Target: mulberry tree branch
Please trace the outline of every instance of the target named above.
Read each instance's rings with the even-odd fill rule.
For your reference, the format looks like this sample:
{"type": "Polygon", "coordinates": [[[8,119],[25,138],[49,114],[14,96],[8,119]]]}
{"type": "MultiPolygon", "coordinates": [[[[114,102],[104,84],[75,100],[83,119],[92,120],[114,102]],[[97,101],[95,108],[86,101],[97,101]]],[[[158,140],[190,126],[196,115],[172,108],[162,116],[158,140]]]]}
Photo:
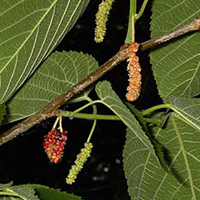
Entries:
{"type": "Polygon", "coordinates": [[[43,110],[28,118],[24,120],[10,129],[5,132],[1,135],[0,136],[0,145],[1,145],[11,140],[16,137],[20,134],[26,131],[35,125],[40,123],[50,117],[55,116],[59,114],[58,108],[62,105],[67,101],[85,89],[85,88],[93,83],[108,72],[109,71],[128,57],[128,50],[127,45],[123,45],[118,52],[118,53],[101,66],[95,71],[90,74],[80,82],[74,86],[69,90],[65,93],[60,96],[55,100],[44,108],[43,110]]]}
{"type": "MultiPolygon", "coordinates": [[[[124,44],[120,49],[116,55],[115,55],[101,66],[95,71],[90,74],[80,82],[74,86],[64,94],[60,96],[53,102],[46,107],[41,111],[34,115],[22,121],[18,124],[14,126],[10,129],[0,135],[0,145],[1,145],[13,139],[22,133],[26,131],[35,125],[40,123],[50,117],[54,116],[58,116],[60,111],[59,112],[58,108],[77,94],[84,90],[87,87],[96,81],[117,65],[126,59],[127,59],[129,51],[128,50],[128,45],[124,44]]],[[[200,17],[196,18],[196,19],[182,27],[171,31],[154,39],[146,41],[139,46],[141,46],[140,50],[143,51],[154,47],[160,44],[165,42],[192,31],[196,31],[200,29],[200,17]]]]}
{"type": "Polygon", "coordinates": [[[171,40],[175,38],[180,37],[182,35],[199,30],[200,30],[200,17],[198,17],[189,23],[179,28],[175,29],[160,36],[155,38],[142,43],[141,45],[141,49],[140,50],[142,51],[155,47],[160,44],[171,40]]]}

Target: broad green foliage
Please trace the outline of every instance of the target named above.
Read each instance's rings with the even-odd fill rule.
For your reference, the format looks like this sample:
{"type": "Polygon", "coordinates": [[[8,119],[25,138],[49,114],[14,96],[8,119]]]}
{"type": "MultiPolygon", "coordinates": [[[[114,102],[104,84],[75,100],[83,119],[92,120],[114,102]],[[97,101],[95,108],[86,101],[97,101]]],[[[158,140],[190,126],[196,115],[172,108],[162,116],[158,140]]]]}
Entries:
{"type": "Polygon", "coordinates": [[[58,52],[51,54],[48,58],[22,88],[11,100],[8,104],[9,114],[8,121],[10,122],[18,120],[29,116],[34,114],[43,108],[51,102],[57,97],[61,94],[69,89],[84,78],[91,72],[95,70],[98,66],[98,64],[93,57],[86,54],[75,52],[58,52]]]}
{"type": "Polygon", "coordinates": [[[90,0],[38,0],[8,1],[4,0],[1,1],[0,16],[0,87],[0,103],[6,102],[35,70],[41,62],[55,47],[72,27],[80,15],[84,10],[90,0]]]}
{"type": "Polygon", "coordinates": [[[164,128],[154,128],[152,131],[157,140],[165,148],[165,153],[168,157],[168,164],[170,168],[170,173],[166,173],[160,166],[157,160],[151,153],[141,146],[141,142],[136,139],[129,129],[127,133],[127,139],[124,151],[124,166],[129,188],[129,193],[133,199],[138,199],[150,200],[159,199],[166,200],[170,199],[175,200],[181,198],[181,200],[198,200],[200,196],[200,124],[198,121],[200,114],[199,106],[200,104],[200,99],[192,99],[178,98],[172,97],[171,102],[173,103],[172,108],[178,112],[173,113],[164,128]],[[139,183],[139,187],[136,187],[135,183],[139,183]]]}
{"type": "MultiPolygon", "coordinates": [[[[200,33],[198,32],[194,34],[190,34],[181,38],[176,39],[172,42],[166,44],[160,48],[155,50],[150,54],[151,62],[153,66],[153,70],[159,93],[163,100],[166,102],[168,101],[168,97],[172,94],[186,97],[195,96],[200,94],[200,62],[199,64],[200,56],[200,50],[199,46],[200,40],[200,33]]],[[[154,0],[153,2],[152,13],[153,11],[151,26],[151,37],[153,38],[173,29],[183,25],[193,20],[200,15],[200,0],[175,0],[154,0]]]]}
{"type": "Polygon", "coordinates": [[[1,124],[3,119],[5,114],[6,114],[6,108],[4,104],[0,104],[0,126],[1,124]]]}
{"type": "Polygon", "coordinates": [[[11,184],[0,184],[0,200],[21,200],[19,199],[28,200],[81,200],[82,198],[65,192],[61,192],[61,191],[57,189],[53,189],[42,185],[31,184],[15,186],[11,186],[12,182],[11,184]]]}
{"type": "Polygon", "coordinates": [[[151,152],[155,155],[154,152],[154,150],[148,138],[143,131],[141,127],[137,121],[134,116],[122,102],[113,90],[109,82],[107,81],[103,81],[105,82],[99,82],[96,86],[96,92],[99,97],[103,103],[104,104],[117,115],[121,118],[122,122],[129,128],[132,130],[134,137],[139,139],[140,142],[141,140],[141,145],[147,150],[151,152]]]}
{"type": "MultiPolygon", "coordinates": [[[[153,165],[159,170],[157,171],[162,171],[162,169],[158,161],[150,152],[144,145],[140,139],[136,137],[136,136],[133,131],[133,130],[128,129],[127,131],[126,140],[123,153],[124,161],[123,159],[124,165],[125,176],[127,180],[128,188],[129,195],[130,195],[132,200],[139,200],[141,195],[141,192],[146,192],[146,188],[142,187],[143,180],[145,173],[148,174],[147,168],[146,170],[147,161],[150,162],[149,160],[150,156],[154,161],[153,165]]],[[[149,174],[150,178],[149,179],[149,183],[153,182],[151,174],[149,174]]],[[[144,198],[144,200],[148,200],[146,199],[144,198]]]]}
{"type": "Polygon", "coordinates": [[[129,193],[132,199],[156,200],[157,199],[168,200],[170,199],[175,200],[179,199],[184,200],[198,200],[200,197],[200,187],[199,189],[200,181],[200,158],[199,154],[200,148],[200,132],[194,129],[175,115],[173,113],[167,124],[166,128],[155,129],[154,132],[157,139],[168,151],[169,162],[171,173],[167,173],[161,168],[156,159],[152,156],[150,152],[146,152],[145,149],[139,148],[138,142],[131,136],[131,132],[127,132],[127,140],[124,153],[125,159],[125,168],[126,176],[128,177],[129,193]],[[140,182],[139,188],[134,188],[131,184],[134,182],[140,182]],[[143,165],[144,171],[138,175],[138,168],[142,168],[141,165],[143,165]],[[135,158],[137,153],[138,160],[135,158]],[[135,167],[132,167],[133,163],[135,167]],[[173,120],[174,126],[172,123],[173,120]]]}

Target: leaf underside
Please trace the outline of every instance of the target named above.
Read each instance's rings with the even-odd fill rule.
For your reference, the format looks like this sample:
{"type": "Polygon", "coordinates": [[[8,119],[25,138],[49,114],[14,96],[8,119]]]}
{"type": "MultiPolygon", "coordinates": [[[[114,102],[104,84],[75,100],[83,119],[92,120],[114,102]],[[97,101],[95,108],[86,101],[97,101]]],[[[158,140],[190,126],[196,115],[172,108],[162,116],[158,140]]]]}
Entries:
{"type": "Polygon", "coordinates": [[[150,141],[148,137],[146,136],[138,122],[135,118],[134,116],[129,110],[122,102],[120,99],[113,90],[110,83],[107,81],[102,81],[104,82],[99,82],[96,86],[96,93],[103,103],[105,105],[117,115],[118,115],[124,124],[133,131],[135,137],[139,139],[144,147],[154,154],[154,150],[150,141]]]}
{"type": "Polygon", "coordinates": [[[160,128],[156,131],[157,136],[157,140],[162,143],[165,148],[171,150],[168,152],[168,156],[170,159],[171,173],[167,173],[159,166],[157,161],[151,154],[141,147],[139,147],[135,138],[131,137],[131,133],[128,132],[128,138],[125,146],[124,155],[125,160],[124,165],[129,187],[129,193],[133,199],[137,199],[152,200],[159,199],[166,200],[170,199],[174,200],[178,199],[185,200],[198,200],[200,197],[200,190],[199,186],[200,182],[200,169],[199,167],[200,163],[199,150],[200,152],[199,132],[194,129],[188,125],[188,126],[178,118],[174,117],[176,126],[178,126],[178,130],[175,129],[170,120],[169,120],[167,128],[164,130],[160,128]],[[136,183],[139,182],[139,186],[137,189],[134,183],[136,183]]]}
{"type": "Polygon", "coordinates": [[[6,102],[19,88],[25,81],[36,69],[41,62],[58,44],[64,36],[73,26],[80,15],[85,9],[89,1],[89,0],[36,0],[30,0],[12,1],[2,0],[0,10],[0,31],[1,35],[0,40],[0,103],[6,102]]]}
{"type": "Polygon", "coordinates": [[[66,192],[62,192],[58,189],[49,188],[49,187],[41,185],[34,184],[30,184],[14,186],[10,186],[10,184],[0,184],[0,199],[5,200],[21,200],[19,199],[28,200],[72,200],[81,200],[82,198],[78,196],[72,195],[74,194],[69,194],[66,192]],[[8,194],[7,195],[3,195],[3,193],[7,193],[8,194]],[[10,194],[9,196],[8,193],[10,194]]]}
{"type": "Polygon", "coordinates": [[[30,187],[27,187],[24,185],[20,186],[15,186],[7,187],[3,188],[2,192],[0,189],[0,200],[22,200],[20,199],[27,200],[40,200],[35,194],[35,193],[34,189],[30,187]],[[7,193],[7,195],[4,195],[2,194],[7,193]]]}
{"type": "Polygon", "coordinates": [[[22,89],[17,92],[14,96],[9,102],[7,106],[10,114],[7,119],[8,122],[12,122],[27,117],[36,113],[42,109],[59,96],[68,90],[84,78],[98,67],[98,64],[93,57],[86,54],[75,52],[57,52],[50,55],[30,79],[26,83],[22,89]]]}
{"type": "Polygon", "coordinates": [[[200,99],[191,99],[171,97],[170,101],[172,107],[175,112],[172,114],[167,123],[163,128],[157,128],[159,127],[152,128],[152,133],[160,144],[164,147],[165,151],[164,151],[166,162],[170,168],[170,173],[168,173],[163,169],[160,166],[156,158],[139,143],[141,143],[134,135],[131,130],[127,130],[127,138],[123,153],[124,159],[124,167],[131,199],[138,200],[142,199],[147,200],[155,200],[159,199],[166,200],[170,199],[175,200],[179,199],[182,200],[196,200],[200,199],[200,125],[199,121],[200,111],[199,107],[200,103],[200,99]]]}

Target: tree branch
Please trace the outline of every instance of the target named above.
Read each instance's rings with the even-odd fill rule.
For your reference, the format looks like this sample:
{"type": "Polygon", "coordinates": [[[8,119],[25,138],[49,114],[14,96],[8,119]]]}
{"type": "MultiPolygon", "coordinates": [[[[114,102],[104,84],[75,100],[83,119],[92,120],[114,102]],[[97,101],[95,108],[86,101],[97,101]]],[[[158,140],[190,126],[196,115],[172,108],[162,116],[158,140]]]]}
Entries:
{"type": "Polygon", "coordinates": [[[60,96],[55,100],[44,108],[43,110],[28,118],[24,120],[10,129],[3,133],[0,137],[0,145],[1,145],[11,140],[16,137],[20,134],[26,131],[35,125],[40,123],[50,117],[58,115],[58,108],[66,102],[77,94],[85,89],[85,88],[93,83],[108,72],[109,71],[128,57],[128,45],[124,44],[120,49],[116,55],[115,55],[95,71],[90,74],[80,82],[74,86],[69,90],[65,93],[60,96]]]}
{"type": "Polygon", "coordinates": [[[142,51],[155,47],[160,44],[176,38],[181,36],[182,35],[186,34],[190,32],[196,31],[200,29],[200,16],[189,23],[179,28],[173,30],[162,35],[158,37],[147,41],[142,43],[141,46],[140,50],[142,51]]]}
{"type": "MultiPolygon", "coordinates": [[[[128,58],[128,45],[124,44],[120,49],[116,55],[115,55],[95,71],[93,72],[80,82],[74,86],[68,91],[64,94],[59,97],[53,102],[46,107],[41,111],[34,115],[24,120],[7,131],[0,135],[0,145],[1,145],[11,140],[16,137],[20,134],[26,131],[35,125],[40,123],[48,118],[54,116],[58,116],[59,112],[58,108],[70,99],[100,78],[117,65],[123,61],[128,58]]],[[[171,31],[163,35],[151,40],[149,40],[141,44],[140,50],[143,51],[154,47],[160,44],[180,36],[189,32],[195,31],[200,29],[200,16],[188,24],[180,28],[171,31]]]]}

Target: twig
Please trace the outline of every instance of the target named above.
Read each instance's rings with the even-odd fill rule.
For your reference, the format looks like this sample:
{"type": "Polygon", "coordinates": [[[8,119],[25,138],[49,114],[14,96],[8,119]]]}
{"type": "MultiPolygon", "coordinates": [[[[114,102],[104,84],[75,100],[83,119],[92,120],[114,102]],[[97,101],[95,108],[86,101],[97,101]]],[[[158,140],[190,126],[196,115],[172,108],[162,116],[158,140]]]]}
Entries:
{"type": "Polygon", "coordinates": [[[142,43],[140,49],[142,51],[152,48],[160,44],[170,40],[178,37],[187,33],[199,30],[200,28],[200,16],[189,23],[177,29],[175,29],[160,36],[154,39],[152,39],[142,43]]]}
{"type": "MultiPolygon", "coordinates": [[[[67,101],[73,97],[78,93],[82,91],[87,87],[93,83],[112,69],[118,64],[120,63],[128,57],[128,45],[123,45],[120,49],[118,53],[100,67],[85,78],[80,82],[74,86],[68,91],[64,94],[57,98],[54,102],[50,104],[41,111],[34,115],[24,120],[15,126],[3,133],[0,137],[0,145],[1,145],[11,140],[16,137],[20,134],[26,131],[35,125],[40,123],[44,120],[48,118],[54,116],[58,116],[59,112],[58,108],[62,105],[67,101]]],[[[188,24],[178,29],[176,29],[156,38],[151,40],[149,40],[141,44],[141,49],[139,50],[143,51],[154,47],[169,40],[173,39],[189,32],[195,31],[200,29],[200,17],[199,17],[194,20],[188,24]]]]}

